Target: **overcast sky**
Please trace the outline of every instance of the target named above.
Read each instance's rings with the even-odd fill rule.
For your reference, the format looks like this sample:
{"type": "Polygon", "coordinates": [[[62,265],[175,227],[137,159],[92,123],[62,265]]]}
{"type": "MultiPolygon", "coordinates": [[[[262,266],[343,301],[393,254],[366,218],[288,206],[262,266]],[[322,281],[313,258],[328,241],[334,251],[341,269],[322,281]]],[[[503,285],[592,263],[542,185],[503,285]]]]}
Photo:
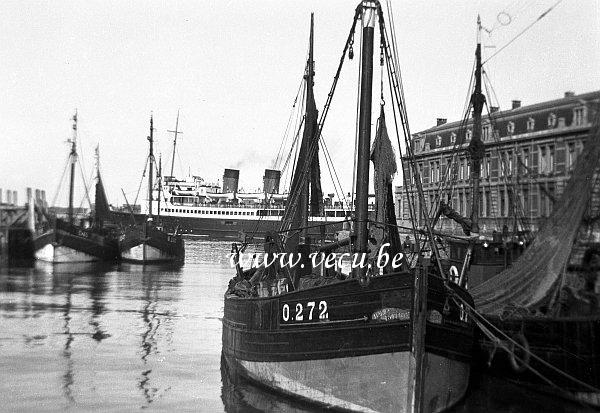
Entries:
{"type": "MultiPolygon", "coordinates": [[[[44,2],[3,0],[0,4],[0,128],[2,146],[0,150],[0,188],[23,191],[26,186],[46,189],[49,200],[53,197],[67,157],[73,111],[78,110],[81,155],[88,176],[93,165],[93,148],[100,143],[102,172],[111,204],[122,204],[121,187],[131,200],[136,194],[146,154],[150,112],[154,112],[156,147],[170,167],[172,136],[166,130],[174,128],[177,111],[181,112],[176,176],[190,171],[211,181],[221,179],[224,167],[240,168],[241,186],[250,191],[262,186],[263,169],[270,167],[279,147],[304,68],[311,11],[315,13],[316,101],[320,109],[325,101],[353,17],[356,1],[310,0],[306,1],[62,1],[44,2]]],[[[395,22],[411,131],[415,132],[434,126],[436,118],[460,119],[473,65],[477,14],[491,34],[483,37],[487,57],[510,40],[557,1],[444,1],[424,2],[415,0],[394,2],[395,22]]],[[[524,105],[561,97],[566,90],[582,93],[600,89],[599,1],[565,0],[485,66],[502,107],[509,108],[512,99],[521,99],[524,105]]],[[[357,58],[344,70],[324,134],[346,191],[350,190],[356,103],[357,58]]],[[[332,190],[327,172],[323,171],[325,192],[332,190]]],[[[65,189],[58,203],[66,204],[65,189]]]]}

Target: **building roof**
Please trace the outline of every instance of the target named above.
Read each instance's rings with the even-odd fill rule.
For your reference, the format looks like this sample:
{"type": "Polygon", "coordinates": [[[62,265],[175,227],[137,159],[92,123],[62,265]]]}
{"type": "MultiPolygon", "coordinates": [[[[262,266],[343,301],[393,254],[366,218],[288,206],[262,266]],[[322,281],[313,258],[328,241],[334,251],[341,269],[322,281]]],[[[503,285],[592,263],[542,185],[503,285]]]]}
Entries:
{"type": "MultiPolygon", "coordinates": [[[[528,133],[544,131],[553,132],[557,129],[567,128],[575,126],[581,126],[581,119],[574,120],[574,109],[581,107],[585,112],[585,126],[589,126],[589,119],[587,119],[587,109],[592,101],[600,101],[600,90],[577,95],[566,94],[565,97],[508,110],[498,111],[482,117],[482,128],[489,127],[489,141],[528,133]]],[[[466,143],[469,139],[469,135],[473,119],[469,118],[466,123],[462,121],[456,121],[435,126],[414,134],[412,138],[416,155],[424,154],[437,149],[448,149],[456,144],[466,143]]],[[[486,143],[486,131],[482,135],[482,140],[486,143]]]]}

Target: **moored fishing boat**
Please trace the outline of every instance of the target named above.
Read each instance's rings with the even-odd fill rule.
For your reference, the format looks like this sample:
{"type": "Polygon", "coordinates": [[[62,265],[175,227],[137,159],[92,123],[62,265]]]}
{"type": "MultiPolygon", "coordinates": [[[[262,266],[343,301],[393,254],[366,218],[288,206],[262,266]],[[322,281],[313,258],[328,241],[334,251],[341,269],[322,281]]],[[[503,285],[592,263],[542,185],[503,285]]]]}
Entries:
{"type": "MultiPolygon", "coordinates": [[[[473,303],[465,288],[450,281],[439,265],[427,266],[421,258],[415,268],[408,268],[402,254],[394,217],[391,184],[395,168],[395,160],[386,129],[382,105],[372,156],[370,127],[373,72],[373,46],[376,22],[380,28],[381,66],[385,64],[390,78],[392,107],[403,120],[405,138],[409,135],[403,98],[398,77],[398,62],[389,40],[393,35],[386,28],[381,7],[378,1],[363,1],[357,8],[332,89],[319,121],[313,97],[312,21],[309,54],[306,70],[306,110],[303,135],[286,209],[278,232],[267,235],[263,264],[245,271],[241,267],[238,245],[233,245],[236,273],[224,298],[223,337],[223,356],[227,371],[246,378],[284,394],[324,407],[355,411],[438,412],[454,404],[465,394],[468,385],[473,338],[473,324],[464,311],[464,303],[473,303]],[[362,21],[362,37],[359,132],[357,152],[355,230],[353,236],[337,245],[352,245],[353,258],[364,264],[353,267],[351,273],[343,274],[310,261],[311,243],[307,231],[309,214],[316,212],[319,186],[310,167],[318,162],[318,146],[324,121],[346,53],[352,58],[355,26],[362,21]],[[368,217],[368,197],[370,158],[375,164],[376,215],[374,221],[368,217]],[[387,247],[399,265],[381,265],[374,257],[387,247]],[[296,265],[283,261],[297,257],[296,265]]],[[[428,224],[429,243],[439,264],[439,254],[428,224]]],[[[335,245],[321,245],[317,251],[324,253],[334,250],[335,245]]]]}
{"type": "MultiPolygon", "coordinates": [[[[88,262],[101,261],[118,261],[118,248],[116,239],[110,231],[104,228],[100,222],[94,220],[91,226],[77,225],[74,221],[73,205],[75,174],[75,167],[77,160],[77,112],[73,119],[73,135],[70,141],[71,145],[68,162],[70,166],[69,199],[68,216],[66,220],[56,217],[50,218],[48,224],[41,233],[35,235],[33,239],[34,253],[35,258],[39,260],[54,263],[88,262]]],[[[98,196],[99,191],[104,192],[99,174],[96,185],[96,195],[98,196]]]]}
{"type": "MultiPolygon", "coordinates": [[[[179,263],[183,262],[185,251],[183,239],[176,229],[174,233],[168,233],[155,219],[160,220],[160,215],[154,217],[152,213],[153,191],[153,169],[155,161],[153,150],[154,139],[153,134],[153,116],[150,120],[150,132],[148,137],[149,145],[149,152],[147,160],[148,172],[148,200],[149,204],[148,213],[143,222],[127,226],[119,238],[119,248],[122,261],[141,264],[162,263],[179,263]]],[[[158,175],[160,179],[161,173],[159,165],[158,175]]],[[[160,189],[157,197],[160,199],[160,189]]],[[[160,181],[158,187],[160,188],[160,181]]]]}
{"type": "Polygon", "coordinates": [[[597,219],[592,219],[600,209],[598,179],[600,151],[600,101],[596,101],[595,119],[584,147],[564,190],[552,213],[532,243],[512,266],[472,289],[477,311],[473,313],[480,328],[479,345],[481,352],[479,367],[488,372],[509,378],[521,384],[600,407],[600,282],[598,261],[600,254],[598,243],[593,241],[600,231],[597,219]]]}

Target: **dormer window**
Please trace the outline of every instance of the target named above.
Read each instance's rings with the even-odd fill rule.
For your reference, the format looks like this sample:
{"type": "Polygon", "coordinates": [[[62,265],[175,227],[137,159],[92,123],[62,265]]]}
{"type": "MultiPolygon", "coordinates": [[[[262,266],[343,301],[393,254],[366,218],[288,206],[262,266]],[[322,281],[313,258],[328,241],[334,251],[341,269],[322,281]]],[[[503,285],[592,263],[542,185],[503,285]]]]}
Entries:
{"type": "Polygon", "coordinates": [[[510,136],[511,135],[514,133],[515,127],[515,123],[513,121],[509,121],[507,125],[507,132],[510,136]]]}
{"type": "Polygon", "coordinates": [[[585,106],[581,107],[578,107],[573,109],[573,126],[581,126],[585,124],[586,122],[587,113],[586,108],[585,106]]]}
{"type": "Polygon", "coordinates": [[[531,117],[529,117],[527,121],[527,131],[530,132],[534,131],[535,127],[535,119],[531,117]]]}
{"type": "Polygon", "coordinates": [[[414,152],[417,153],[421,151],[421,143],[420,139],[415,139],[413,142],[413,144],[414,152]]]}
{"type": "Polygon", "coordinates": [[[491,129],[490,125],[484,125],[482,129],[482,140],[485,141],[489,140],[491,136],[490,132],[491,130],[491,129]]]}
{"type": "Polygon", "coordinates": [[[436,138],[436,147],[440,147],[442,142],[442,137],[439,135],[437,135],[436,138]]]}
{"type": "Polygon", "coordinates": [[[555,127],[557,122],[557,118],[556,114],[552,113],[548,116],[548,122],[547,120],[548,128],[553,128],[555,127]]]}
{"type": "Polygon", "coordinates": [[[451,133],[450,138],[450,142],[451,144],[455,144],[456,142],[456,133],[452,132],[454,133],[451,133]]]}

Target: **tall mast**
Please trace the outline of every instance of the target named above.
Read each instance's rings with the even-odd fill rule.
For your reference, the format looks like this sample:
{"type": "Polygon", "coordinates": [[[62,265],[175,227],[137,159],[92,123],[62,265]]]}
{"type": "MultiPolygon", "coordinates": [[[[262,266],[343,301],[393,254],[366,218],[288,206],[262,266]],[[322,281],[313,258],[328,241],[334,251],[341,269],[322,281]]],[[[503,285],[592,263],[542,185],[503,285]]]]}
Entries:
{"type": "Polygon", "coordinates": [[[184,133],[178,130],[179,110],[178,110],[177,114],[175,130],[169,130],[166,132],[174,133],[173,147],[172,160],[170,172],[170,176],[173,176],[174,166],[174,161],[176,150],[176,146],[177,136],[178,134],[182,134],[184,133]]]}
{"type": "MultiPolygon", "coordinates": [[[[314,81],[314,13],[311,13],[311,17],[309,41],[309,52],[307,64],[307,73],[306,114],[305,122],[309,121],[309,110],[311,110],[312,102],[314,102],[314,90],[313,92],[314,81]]],[[[301,206],[302,218],[301,227],[303,228],[302,232],[302,236],[305,240],[308,235],[308,224],[309,186],[310,178],[312,172],[309,172],[306,179],[302,183],[301,206]]],[[[312,162],[308,164],[308,159],[304,159],[303,161],[307,169],[311,168],[312,162]]],[[[305,124],[305,128],[310,128],[311,125],[305,124]]],[[[311,135],[316,132],[312,129],[311,135]]]]}
{"type": "Polygon", "coordinates": [[[152,215],[152,202],[153,166],[154,159],[153,150],[153,116],[151,113],[150,124],[150,133],[148,137],[149,143],[149,157],[148,155],[149,163],[148,188],[148,216],[151,217],[152,215]]]}
{"type": "Polygon", "coordinates": [[[480,172],[481,162],[485,152],[484,144],[481,140],[482,124],[481,118],[483,106],[485,103],[485,97],[482,93],[481,78],[482,65],[481,60],[481,21],[478,15],[477,24],[478,28],[477,33],[476,61],[475,76],[475,89],[471,98],[471,102],[473,106],[473,129],[472,138],[468,148],[471,158],[472,201],[471,218],[472,225],[471,232],[475,234],[479,234],[479,227],[478,223],[479,217],[479,202],[480,172]]]}
{"type": "Polygon", "coordinates": [[[73,135],[70,141],[71,145],[71,149],[69,157],[71,162],[70,175],[69,198],[68,215],[69,223],[73,224],[74,219],[73,206],[74,189],[75,169],[75,165],[77,161],[77,146],[76,142],[77,136],[77,109],[72,119],[73,123],[72,130],[73,128],[73,135]]]}
{"type": "Polygon", "coordinates": [[[162,190],[162,157],[161,153],[159,153],[158,174],[158,179],[157,177],[158,183],[158,190],[157,209],[157,214],[160,219],[160,209],[162,190]]]}
{"type": "MultiPolygon", "coordinates": [[[[362,22],[363,27],[362,40],[363,44],[362,51],[360,101],[359,122],[359,129],[356,184],[356,241],[353,252],[357,254],[364,254],[368,252],[368,247],[367,243],[368,235],[367,223],[368,219],[368,200],[370,149],[373,66],[373,56],[374,30],[376,15],[375,3],[363,2],[362,22]]],[[[363,275],[366,269],[359,266],[353,269],[353,276],[357,277],[363,275]]]]}
{"type": "Polygon", "coordinates": [[[295,231],[288,239],[286,243],[286,249],[291,252],[294,252],[300,243],[300,234],[306,241],[308,221],[309,191],[309,185],[311,174],[310,168],[315,155],[312,158],[310,151],[319,149],[312,146],[317,144],[314,135],[317,129],[317,117],[318,115],[314,101],[313,87],[314,79],[313,44],[314,30],[314,17],[311,13],[311,21],[309,41],[309,53],[304,76],[306,83],[305,110],[304,129],[295,168],[292,177],[290,196],[294,198],[294,204],[291,208],[292,213],[291,218],[291,228],[297,229],[302,228],[301,232],[295,231]]]}

